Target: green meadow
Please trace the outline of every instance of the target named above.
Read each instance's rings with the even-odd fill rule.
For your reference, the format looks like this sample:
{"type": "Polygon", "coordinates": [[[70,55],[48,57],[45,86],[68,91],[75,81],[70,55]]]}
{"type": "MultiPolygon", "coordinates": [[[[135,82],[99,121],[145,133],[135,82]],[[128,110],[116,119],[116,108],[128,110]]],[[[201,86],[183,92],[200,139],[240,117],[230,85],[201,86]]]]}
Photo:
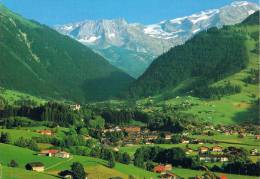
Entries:
{"type": "MultiPolygon", "coordinates": [[[[16,168],[12,168],[4,166],[2,166],[2,179],[56,179],[58,178],[49,174],[44,173],[40,173],[31,171],[23,170],[25,169],[16,168]]],[[[1,167],[0,169],[1,171],[1,167]]]]}
{"type": "MultiPolygon", "coordinates": [[[[132,165],[125,165],[117,162],[115,168],[111,169],[106,166],[107,162],[103,160],[95,158],[80,156],[76,156],[76,155],[69,159],[64,159],[51,157],[39,156],[35,154],[37,153],[27,149],[5,144],[0,144],[0,161],[3,166],[7,166],[11,160],[15,160],[19,165],[17,171],[24,171],[20,173],[26,175],[28,179],[33,178],[37,178],[39,173],[33,172],[29,172],[24,169],[25,165],[30,162],[36,162],[41,161],[45,166],[45,171],[42,176],[48,175],[53,178],[51,175],[56,175],[63,170],[70,169],[71,164],[74,162],[78,162],[82,163],[86,170],[89,175],[89,178],[95,179],[100,178],[107,178],[115,176],[120,176],[127,179],[130,174],[138,178],[151,177],[157,178],[157,174],[143,170],[132,165]]],[[[4,176],[9,176],[8,171],[12,170],[12,169],[5,167],[5,170],[3,170],[4,176]]]]}

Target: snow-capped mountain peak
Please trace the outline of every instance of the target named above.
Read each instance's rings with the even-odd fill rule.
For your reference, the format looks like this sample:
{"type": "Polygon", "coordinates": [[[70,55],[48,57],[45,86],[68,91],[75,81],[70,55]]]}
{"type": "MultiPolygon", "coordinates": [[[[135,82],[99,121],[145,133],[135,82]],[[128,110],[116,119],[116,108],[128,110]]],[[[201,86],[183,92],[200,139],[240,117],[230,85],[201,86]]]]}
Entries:
{"type": "Polygon", "coordinates": [[[236,6],[242,7],[240,6],[245,6],[249,5],[249,2],[245,1],[235,1],[231,3],[231,6],[238,7],[236,6]]]}
{"type": "Polygon", "coordinates": [[[136,77],[142,74],[155,57],[168,50],[170,48],[182,44],[195,34],[211,27],[221,27],[224,25],[232,25],[240,22],[260,8],[258,5],[247,1],[234,1],[231,4],[218,9],[212,9],[193,14],[168,20],[164,20],[158,23],[149,25],[145,25],[138,23],[128,23],[125,19],[97,20],[88,20],[80,22],[56,26],[55,29],[64,34],[68,35],[93,49],[108,59],[111,63],[127,72],[133,76],[136,77]]]}

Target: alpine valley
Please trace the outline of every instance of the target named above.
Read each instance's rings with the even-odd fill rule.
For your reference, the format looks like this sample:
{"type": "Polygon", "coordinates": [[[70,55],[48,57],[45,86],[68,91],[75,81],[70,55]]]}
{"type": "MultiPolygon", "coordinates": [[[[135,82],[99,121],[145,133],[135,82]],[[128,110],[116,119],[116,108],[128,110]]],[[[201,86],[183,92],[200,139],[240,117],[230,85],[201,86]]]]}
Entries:
{"type": "MultiPolygon", "coordinates": [[[[259,107],[260,103],[259,57],[260,18],[259,6],[253,3],[244,1],[236,1],[224,7],[150,25],[127,23],[124,19],[95,21],[89,20],[83,22],[51,27],[26,18],[13,12],[0,3],[0,179],[55,179],[60,178],[83,179],[259,179],[260,175],[259,147],[260,143],[259,107]]],[[[52,5],[53,1],[65,7],[69,1],[44,0],[44,5],[52,5]]],[[[84,0],[77,0],[78,3],[91,3],[84,0]]],[[[170,0],[175,3],[180,3],[180,0],[170,0]]],[[[44,11],[40,16],[45,16],[48,11],[44,11]]],[[[69,8],[69,12],[77,13],[69,8]]],[[[138,6],[141,1],[136,1],[138,6]]]]}
{"type": "Polygon", "coordinates": [[[236,1],[231,4],[219,9],[214,9],[201,12],[192,15],[169,20],[164,20],[156,24],[146,25],[138,23],[128,23],[125,19],[103,20],[87,20],[80,22],[71,23],[63,25],[58,25],[53,27],[58,31],[75,39],[92,49],[107,59],[112,64],[136,78],[142,74],[156,57],[167,51],[172,47],[182,44],[199,32],[207,29],[211,27],[216,27],[220,28],[224,25],[232,25],[241,22],[249,15],[259,9],[259,5],[244,1],[236,1]]]}

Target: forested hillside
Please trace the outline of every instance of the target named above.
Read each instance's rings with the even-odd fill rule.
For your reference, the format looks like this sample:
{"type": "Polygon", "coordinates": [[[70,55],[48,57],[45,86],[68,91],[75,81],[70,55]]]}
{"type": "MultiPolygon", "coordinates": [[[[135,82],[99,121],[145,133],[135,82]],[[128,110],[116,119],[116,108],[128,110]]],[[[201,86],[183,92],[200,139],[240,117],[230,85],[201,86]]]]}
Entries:
{"type": "Polygon", "coordinates": [[[54,30],[46,26],[33,21],[29,21],[18,15],[10,11],[0,4],[0,65],[0,86],[9,89],[17,90],[38,96],[72,100],[82,102],[93,100],[103,100],[115,96],[132,81],[131,77],[109,64],[106,60],[78,42],[60,34],[54,30]]]}
{"type": "Polygon", "coordinates": [[[231,26],[224,26],[222,29],[212,28],[200,33],[183,45],[173,48],[166,53],[157,58],[148,69],[130,88],[130,96],[135,97],[144,97],[159,94],[168,90],[177,89],[182,85],[183,87],[178,90],[179,94],[190,93],[196,96],[206,98],[213,98],[228,94],[236,93],[241,91],[240,87],[229,83],[221,88],[216,88],[210,87],[210,85],[247,67],[249,60],[249,56],[245,41],[250,38],[255,39],[255,37],[259,31],[250,34],[246,26],[260,23],[256,19],[259,12],[246,19],[241,25],[231,26]]]}

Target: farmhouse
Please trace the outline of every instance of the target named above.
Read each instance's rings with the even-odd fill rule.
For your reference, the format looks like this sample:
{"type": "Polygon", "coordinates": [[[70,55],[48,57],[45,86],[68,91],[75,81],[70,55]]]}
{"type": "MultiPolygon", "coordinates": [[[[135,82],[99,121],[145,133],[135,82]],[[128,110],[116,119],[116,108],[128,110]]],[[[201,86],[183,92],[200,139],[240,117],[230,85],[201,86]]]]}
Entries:
{"type": "Polygon", "coordinates": [[[52,157],[56,155],[59,151],[60,150],[51,149],[53,150],[43,150],[37,155],[43,156],[47,156],[52,157]]]}
{"type": "Polygon", "coordinates": [[[148,135],[144,137],[145,139],[150,141],[155,140],[158,138],[158,135],[154,135],[152,134],[153,135],[148,135]]]}
{"type": "Polygon", "coordinates": [[[212,148],[212,152],[222,152],[223,151],[223,147],[222,147],[218,145],[217,146],[213,146],[212,148]]]}
{"type": "Polygon", "coordinates": [[[165,166],[163,165],[157,165],[159,166],[155,166],[153,170],[155,173],[162,173],[166,171],[165,168],[165,166]]]}
{"type": "Polygon", "coordinates": [[[154,167],[153,171],[156,173],[166,173],[164,172],[168,171],[172,170],[172,165],[168,164],[166,165],[159,165],[154,167]]]}
{"type": "Polygon", "coordinates": [[[67,152],[63,151],[59,151],[59,152],[55,154],[55,157],[64,158],[70,158],[70,154],[67,152]]]}
{"type": "Polygon", "coordinates": [[[44,165],[40,162],[34,162],[26,164],[26,166],[25,166],[27,170],[30,170],[39,172],[43,172],[44,170],[44,165]]]}
{"type": "Polygon", "coordinates": [[[172,136],[171,134],[165,134],[165,140],[171,140],[172,136]]]}
{"type": "Polygon", "coordinates": [[[41,151],[38,155],[45,156],[54,157],[65,158],[69,158],[70,156],[71,155],[67,152],[53,149],[49,150],[45,150],[41,151]]]}
{"type": "Polygon", "coordinates": [[[114,147],[113,150],[115,152],[119,152],[119,148],[118,147],[114,147]]]}
{"type": "Polygon", "coordinates": [[[205,153],[209,151],[209,148],[205,146],[201,146],[200,148],[199,146],[199,153],[205,153]]]}
{"type": "Polygon", "coordinates": [[[191,141],[187,140],[184,139],[180,142],[184,144],[189,144],[190,142],[191,141]]]}
{"type": "Polygon", "coordinates": [[[123,130],[128,133],[140,133],[141,132],[141,128],[139,127],[124,127],[123,130]]]}
{"type": "Polygon", "coordinates": [[[123,130],[119,127],[117,126],[115,127],[111,127],[103,130],[103,133],[110,132],[119,132],[123,130]]]}

